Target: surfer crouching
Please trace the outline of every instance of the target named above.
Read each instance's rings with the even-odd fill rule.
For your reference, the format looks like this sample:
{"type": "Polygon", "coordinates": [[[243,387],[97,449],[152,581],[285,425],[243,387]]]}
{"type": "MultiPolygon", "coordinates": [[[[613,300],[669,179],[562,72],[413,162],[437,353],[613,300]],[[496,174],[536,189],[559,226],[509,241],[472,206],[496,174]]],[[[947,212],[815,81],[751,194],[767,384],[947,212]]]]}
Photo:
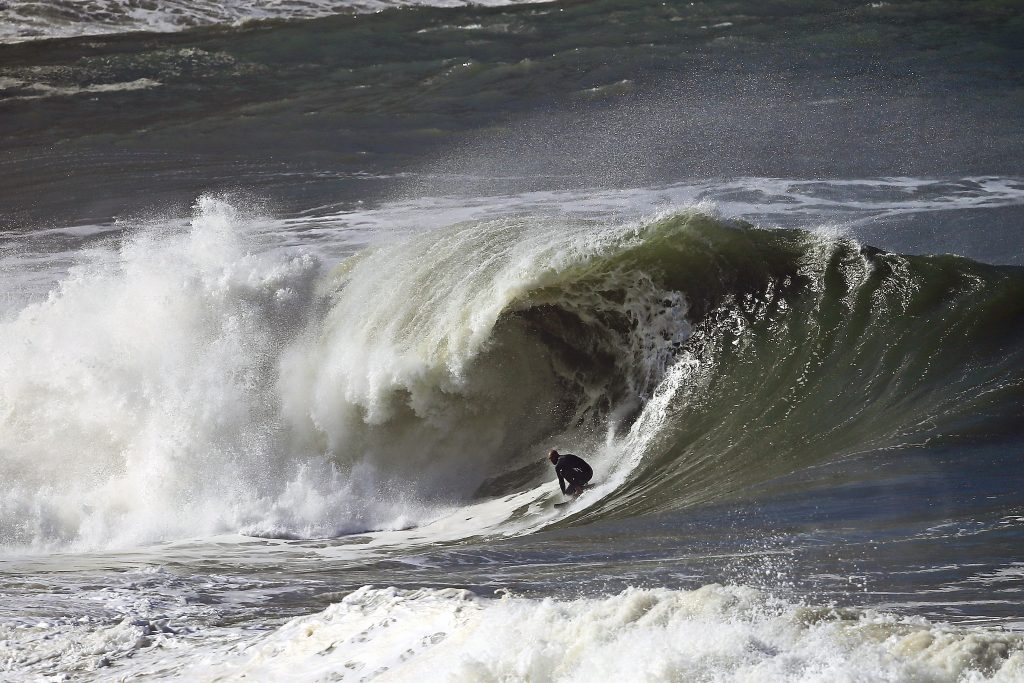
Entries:
{"type": "Polygon", "coordinates": [[[548,454],[549,459],[554,466],[562,493],[566,495],[577,496],[581,494],[593,475],[593,471],[590,465],[581,458],[572,454],[559,454],[557,450],[553,449],[548,454]]]}

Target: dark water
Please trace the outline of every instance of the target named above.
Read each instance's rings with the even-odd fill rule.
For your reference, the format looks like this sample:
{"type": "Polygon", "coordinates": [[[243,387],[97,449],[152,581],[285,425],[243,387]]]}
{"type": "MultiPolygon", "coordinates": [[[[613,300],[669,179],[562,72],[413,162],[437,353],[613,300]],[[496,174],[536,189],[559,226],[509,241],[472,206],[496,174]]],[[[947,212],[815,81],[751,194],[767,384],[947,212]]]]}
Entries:
{"type": "Polygon", "coordinates": [[[789,1],[684,3],[574,2],[473,10],[419,9],[158,35],[138,34],[21,43],[2,47],[3,131],[6,221],[17,228],[52,220],[97,220],[141,211],[144,206],[187,206],[199,192],[238,188],[271,198],[282,208],[309,208],[325,197],[359,199],[406,190],[403,184],[366,182],[351,174],[392,174],[418,170],[502,177],[500,181],[415,179],[447,190],[467,182],[508,188],[507,176],[521,176],[516,185],[634,185],[687,178],[758,176],[846,178],[913,175],[948,177],[1018,173],[1021,148],[1021,14],[1015,2],[913,2],[882,5],[789,1]],[[88,89],[127,83],[139,88],[99,94],[88,89]]]}

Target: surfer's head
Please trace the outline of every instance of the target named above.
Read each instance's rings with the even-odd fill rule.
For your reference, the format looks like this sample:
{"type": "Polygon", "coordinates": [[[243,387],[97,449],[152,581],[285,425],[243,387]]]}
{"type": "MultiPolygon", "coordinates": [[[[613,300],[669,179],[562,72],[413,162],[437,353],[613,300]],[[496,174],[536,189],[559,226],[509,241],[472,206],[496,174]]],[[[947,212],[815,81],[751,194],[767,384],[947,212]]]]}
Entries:
{"type": "Polygon", "coordinates": [[[558,460],[559,454],[556,449],[551,449],[548,454],[548,458],[553,464],[558,460]]]}

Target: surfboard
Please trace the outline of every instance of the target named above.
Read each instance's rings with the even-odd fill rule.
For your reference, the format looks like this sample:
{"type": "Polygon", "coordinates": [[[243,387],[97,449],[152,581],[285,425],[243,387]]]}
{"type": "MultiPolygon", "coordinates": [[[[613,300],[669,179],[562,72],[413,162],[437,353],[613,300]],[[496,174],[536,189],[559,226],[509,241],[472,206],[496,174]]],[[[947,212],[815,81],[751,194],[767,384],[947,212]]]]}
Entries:
{"type": "Polygon", "coordinates": [[[587,490],[593,487],[595,485],[593,483],[589,483],[583,486],[583,491],[579,494],[574,496],[568,500],[553,504],[557,508],[568,506],[576,502],[579,498],[585,494],[587,490]]]}

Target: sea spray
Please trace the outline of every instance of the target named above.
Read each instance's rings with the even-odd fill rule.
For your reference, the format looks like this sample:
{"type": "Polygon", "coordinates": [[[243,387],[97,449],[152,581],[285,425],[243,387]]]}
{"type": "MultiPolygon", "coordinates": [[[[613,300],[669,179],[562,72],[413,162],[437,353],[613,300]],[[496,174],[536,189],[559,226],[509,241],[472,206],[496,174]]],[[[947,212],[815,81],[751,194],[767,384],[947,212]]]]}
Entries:
{"type": "Polygon", "coordinates": [[[301,327],[320,265],[308,255],[279,258],[252,253],[246,249],[246,222],[232,206],[213,198],[201,198],[187,232],[165,235],[143,229],[125,239],[115,253],[103,251],[83,258],[45,301],[30,305],[0,329],[0,375],[0,424],[4,489],[1,539],[7,544],[81,543],[88,545],[159,540],[232,529],[266,506],[277,481],[294,473],[295,467],[274,453],[279,428],[268,373],[280,349],[301,327]]]}

